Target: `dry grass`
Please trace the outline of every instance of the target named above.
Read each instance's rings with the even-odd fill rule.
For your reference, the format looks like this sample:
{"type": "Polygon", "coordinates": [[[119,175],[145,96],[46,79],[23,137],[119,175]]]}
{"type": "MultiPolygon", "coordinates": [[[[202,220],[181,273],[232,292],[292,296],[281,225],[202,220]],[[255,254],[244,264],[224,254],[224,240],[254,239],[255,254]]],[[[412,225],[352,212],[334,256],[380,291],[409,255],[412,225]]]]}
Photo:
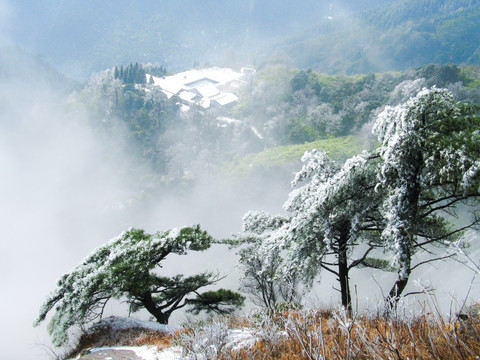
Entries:
{"type": "MultiPolygon", "coordinates": [[[[300,360],[307,359],[321,360],[336,359],[349,360],[398,359],[422,359],[451,360],[478,359],[480,354],[480,318],[470,316],[465,320],[456,319],[450,323],[437,314],[428,313],[417,318],[405,320],[383,318],[379,316],[372,318],[366,316],[353,318],[349,318],[341,311],[310,310],[279,314],[267,320],[262,315],[251,318],[233,319],[234,324],[250,328],[255,335],[255,342],[240,348],[223,346],[212,359],[232,360],[255,359],[300,360]]],[[[190,354],[196,360],[196,354],[190,354]]]]}

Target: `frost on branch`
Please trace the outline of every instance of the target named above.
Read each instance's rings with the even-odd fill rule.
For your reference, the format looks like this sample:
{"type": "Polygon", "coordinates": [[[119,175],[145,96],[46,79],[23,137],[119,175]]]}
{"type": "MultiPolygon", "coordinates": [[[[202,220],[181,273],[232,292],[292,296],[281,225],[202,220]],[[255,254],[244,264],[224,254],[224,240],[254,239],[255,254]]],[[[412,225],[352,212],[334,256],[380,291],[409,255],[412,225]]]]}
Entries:
{"type": "MultiPolygon", "coordinates": [[[[325,268],[334,273],[342,280],[342,292],[348,292],[348,276],[349,266],[369,265],[365,255],[362,261],[349,261],[350,246],[359,240],[374,241],[367,235],[359,236],[367,222],[366,214],[374,213],[378,195],[373,191],[376,180],[376,160],[365,152],[347,161],[343,166],[330,159],[326,153],[314,150],[302,156],[303,167],[296,175],[292,183],[296,188],[291,192],[284,208],[289,214],[279,223],[277,218],[264,213],[250,213],[245,216],[243,237],[247,238],[254,231],[257,241],[254,250],[249,251],[250,257],[258,255],[258,259],[262,261],[262,269],[270,268],[274,261],[280,262],[277,273],[282,274],[283,280],[288,276],[301,280],[309,287],[321,268],[325,268]],[[331,260],[326,257],[332,257],[337,260],[331,260]]],[[[347,307],[349,297],[345,295],[347,307]]]]}
{"type": "MultiPolygon", "coordinates": [[[[431,244],[441,245],[447,241],[454,241],[464,229],[450,225],[444,215],[455,216],[455,207],[459,204],[471,205],[479,200],[480,118],[476,108],[455,102],[448,90],[433,88],[423,90],[405,103],[395,107],[387,106],[377,119],[374,129],[381,146],[371,153],[365,152],[348,160],[342,165],[331,160],[324,152],[314,150],[302,156],[303,166],[291,183],[294,188],[284,206],[288,215],[280,220],[265,213],[249,213],[244,219],[244,233],[240,236],[254,244],[252,252],[262,263],[261,269],[265,269],[274,260],[283,263],[279,266],[282,274],[295,273],[308,284],[322,268],[335,274],[341,284],[342,304],[349,304],[348,273],[354,267],[375,267],[383,262],[370,257],[376,247],[393,253],[393,264],[398,270],[397,281],[387,297],[397,299],[407,284],[411,270],[421,264],[412,265],[412,257],[418,249],[422,249],[431,244]]],[[[475,214],[466,228],[479,226],[480,214],[475,214]]]]}

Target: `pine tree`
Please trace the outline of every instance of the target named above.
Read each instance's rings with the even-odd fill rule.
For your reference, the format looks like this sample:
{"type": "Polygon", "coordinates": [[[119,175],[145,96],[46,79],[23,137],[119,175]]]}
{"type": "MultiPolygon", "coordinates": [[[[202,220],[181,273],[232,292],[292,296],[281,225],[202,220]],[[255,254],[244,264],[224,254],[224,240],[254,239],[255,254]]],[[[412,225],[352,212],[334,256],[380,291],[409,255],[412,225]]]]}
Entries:
{"type": "Polygon", "coordinates": [[[480,119],[477,108],[456,102],[447,90],[433,88],[421,91],[418,95],[407,102],[396,107],[387,107],[380,115],[375,125],[374,130],[382,144],[377,151],[382,159],[382,166],[379,172],[377,188],[382,188],[386,195],[381,208],[386,223],[382,236],[387,245],[395,251],[395,261],[398,267],[397,279],[389,293],[388,298],[393,304],[397,302],[408,282],[412,269],[411,261],[414,250],[432,243],[440,243],[460,235],[464,229],[477,226],[480,220],[473,207],[472,219],[466,227],[454,227],[447,223],[444,215],[455,216],[455,207],[460,204],[469,205],[478,203],[480,199],[479,187],[480,183],[480,150],[477,146],[480,142],[480,119]],[[424,229],[425,222],[436,222],[444,225],[431,229],[424,229]]]}
{"type": "Polygon", "coordinates": [[[189,305],[196,314],[202,310],[228,314],[243,303],[243,296],[227,290],[210,291],[202,294],[198,289],[216,283],[220,278],[217,274],[206,272],[191,276],[178,275],[170,277],[162,276],[157,270],[168,255],[173,254],[183,255],[190,251],[202,251],[209,248],[213,238],[197,226],[149,234],[140,229],[130,229],[105,245],[98,248],[80,264],[58,281],[57,287],[42,306],[36,325],[40,324],[53,309],[55,313],[48,326],[54,345],[63,345],[68,339],[68,330],[75,325],[84,326],[97,319],[102,317],[105,305],[111,299],[123,300],[128,303],[132,312],[145,308],[160,323],[167,324],[171,313],[189,305]]]}

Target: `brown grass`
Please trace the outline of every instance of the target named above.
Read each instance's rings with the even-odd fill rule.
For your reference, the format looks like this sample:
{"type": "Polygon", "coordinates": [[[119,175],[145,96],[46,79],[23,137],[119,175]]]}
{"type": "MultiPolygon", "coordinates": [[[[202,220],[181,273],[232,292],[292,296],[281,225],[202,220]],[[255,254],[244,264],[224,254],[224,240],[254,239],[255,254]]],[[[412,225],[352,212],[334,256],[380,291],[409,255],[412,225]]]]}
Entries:
{"type": "Polygon", "coordinates": [[[452,322],[448,322],[437,316],[424,316],[408,321],[386,319],[379,317],[375,318],[359,317],[355,319],[350,319],[323,311],[315,311],[305,314],[299,313],[283,314],[278,317],[285,323],[286,334],[280,342],[274,345],[268,343],[266,339],[259,339],[253,347],[227,353],[219,359],[276,359],[280,360],[327,359],[367,360],[374,359],[440,359],[451,360],[476,359],[480,352],[480,319],[470,317],[464,321],[458,319],[452,322]]]}

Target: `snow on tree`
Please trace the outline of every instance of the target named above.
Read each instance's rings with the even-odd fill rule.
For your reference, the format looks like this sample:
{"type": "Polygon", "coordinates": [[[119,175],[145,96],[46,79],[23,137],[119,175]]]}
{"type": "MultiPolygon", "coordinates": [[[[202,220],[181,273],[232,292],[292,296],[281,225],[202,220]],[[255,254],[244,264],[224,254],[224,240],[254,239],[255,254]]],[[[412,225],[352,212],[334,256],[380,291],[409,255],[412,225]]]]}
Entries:
{"type": "Polygon", "coordinates": [[[263,272],[270,268],[273,262],[282,257],[282,269],[284,276],[301,278],[308,287],[320,270],[324,269],[336,275],[340,284],[342,303],[346,308],[351,309],[351,300],[349,284],[349,271],[355,267],[383,267],[382,262],[368,257],[369,253],[379,245],[377,217],[373,216],[375,209],[375,204],[379,204],[378,195],[374,190],[376,181],[375,159],[366,152],[349,160],[342,166],[329,158],[326,153],[314,150],[301,157],[304,164],[293,180],[292,185],[297,188],[290,193],[289,198],[284,207],[289,216],[279,222],[263,213],[251,213],[244,217],[244,232],[240,237],[247,239],[255,235],[260,238],[254,252],[263,260],[263,272]],[[360,242],[365,245],[360,256],[353,258],[352,248],[360,242]]]}
{"type": "Polygon", "coordinates": [[[379,216],[376,211],[379,200],[379,194],[373,191],[375,184],[376,159],[366,152],[350,159],[341,167],[333,161],[324,153],[313,151],[302,157],[304,165],[291,184],[298,188],[291,192],[284,208],[291,213],[291,230],[289,234],[289,248],[287,252],[287,261],[302,269],[312,280],[321,268],[336,275],[340,285],[342,306],[351,311],[351,299],[349,281],[349,271],[355,267],[384,267],[381,261],[368,257],[372,250],[379,246],[378,227],[379,216]],[[359,249],[355,258],[353,255],[353,248],[359,249]]]}
{"type": "Polygon", "coordinates": [[[270,311],[276,311],[281,306],[290,306],[294,304],[298,297],[299,293],[299,283],[294,273],[286,274],[282,274],[283,261],[280,253],[282,248],[277,243],[268,242],[272,231],[276,232],[288,220],[281,216],[272,216],[264,212],[249,212],[244,216],[243,223],[243,234],[232,241],[228,241],[231,245],[236,246],[243,245],[237,253],[240,257],[239,261],[244,273],[241,281],[242,285],[242,289],[250,295],[252,300],[256,305],[263,306],[270,311]]]}
{"type": "Polygon", "coordinates": [[[475,213],[469,223],[461,228],[448,223],[446,215],[455,216],[455,207],[461,203],[468,205],[479,200],[480,168],[480,120],[477,108],[456,102],[446,89],[424,89],[404,104],[394,107],[388,107],[379,115],[373,130],[382,144],[377,151],[383,161],[378,176],[377,190],[386,193],[381,209],[385,222],[382,237],[386,243],[395,252],[395,263],[398,267],[397,279],[389,293],[389,299],[395,303],[407,284],[412,268],[411,262],[413,251],[428,244],[450,240],[460,234],[462,230],[478,225],[479,219],[475,213]],[[424,223],[437,224],[425,230],[424,223]]]}
{"type": "Polygon", "coordinates": [[[206,272],[191,276],[178,275],[171,277],[161,276],[157,269],[169,254],[183,255],[190,251],[202,251],[208,249],[213,239],[206,232],[195,226],[149,234],[140,229],[130,229],[97,249],[70,272],[62,276],[58,282],[57,287],[50,295],[41,308],[39,316],[35,324],[39,325],[53,309],[54,314],[48,325],[48,330],[55,345],[61,345],[67,341],[69,329],[75,326],[83,326],[101,317],[106,303],[111,299],[122,299],[128,303],[132,313],[143,308],[152,314],[159,323],[166,324],[172,312],[189,305],[194,313],[204,310],[220,313],[230,313],[238,306],[242,306],[244,298],[239,294],[223,289],[201,293],[197,290],[203,287],[216,283],[221,278],[216,274],[206,272]]]}

